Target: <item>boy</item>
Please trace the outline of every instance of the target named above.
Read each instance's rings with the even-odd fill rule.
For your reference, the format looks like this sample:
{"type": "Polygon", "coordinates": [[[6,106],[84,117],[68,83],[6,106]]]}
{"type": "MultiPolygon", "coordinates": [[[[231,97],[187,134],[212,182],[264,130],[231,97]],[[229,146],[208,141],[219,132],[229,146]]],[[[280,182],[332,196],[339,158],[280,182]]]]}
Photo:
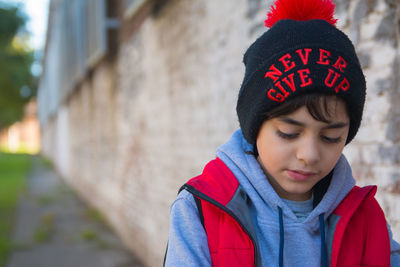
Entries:
{"type": "Polygon", "coordinates": [[[344,146],[354,138],[360,125],[365,98],[366,84],[354,47],[346,35],[334,27],[336,21],[333,17],[334,5],[330,0],[277,0],[268,15],[265,25],[271,28],[251,45],[244,56],[246,72],[238,97],[237,111],[241,129],[235,132],[230,140],[217,150],[217,158],[208,164],[201,175],[192,179],[185,185],[172,206],[170,231],[165,266],[400,266],[400,246],[393,240],[382,211],[375,199],[376,186],[357,188],[350,167],[342,153],[344,146]]]}

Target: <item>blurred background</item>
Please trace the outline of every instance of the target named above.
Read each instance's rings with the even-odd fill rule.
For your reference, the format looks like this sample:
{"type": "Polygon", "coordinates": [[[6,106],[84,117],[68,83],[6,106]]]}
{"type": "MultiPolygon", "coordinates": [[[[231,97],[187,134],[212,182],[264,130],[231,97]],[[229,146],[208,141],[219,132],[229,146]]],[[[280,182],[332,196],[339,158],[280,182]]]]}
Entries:
{"type": "MultiPolygon", "coordinates": [[[[0,193],[4,196],[14,189],[13,205],[0,212],[0,220],[9,220],[10,226],[3,231],[3,249],[0,241],[0,256],[12,266],[16,253],[22,248],[11,244],[18,234],[18,221],[25,217],[20,203],[32,189],[32,183],[39,192],[53,178],[43,179],[41,169],[52,170],[82,203],[95,210],[118,237],[126,250],[137,258],[137,266],[161,266],[165,250],[169,224],[169,208],[180,187],[185,181],[201,172],[204,165],[213,158],[216,148],[228,139],[238,125],[235,109],[237,95],[244,72],[242,57],[247,48],[265,29],[263,22],[271,0],[16,0],[0,2],[0,156],[0,193]],[[21,173],[11,187],[10,164],[21,173]]],[[[336,0],[336,16],[339,20],[337,27],[345,32],[355,44],[367,81],[367,99],[362,126],[356,139],[345,148],[345,153],[353,167],[353,173],[359,185],[375,184],[379,186],[377,197],[391,225],[395,239],[400,239],[400,2],[389,0],[336,0]]],[[[45,219],[59,223],[62,218],[54,209],[52,217],[45,219]]],[[[31,251],[33,247],[23,247],[23,252],[31,251]]],[[[109,264],[103,266],[130,266],[109,264]]],[[[75,266],[91,266],[82,263],[75,266]]]]}

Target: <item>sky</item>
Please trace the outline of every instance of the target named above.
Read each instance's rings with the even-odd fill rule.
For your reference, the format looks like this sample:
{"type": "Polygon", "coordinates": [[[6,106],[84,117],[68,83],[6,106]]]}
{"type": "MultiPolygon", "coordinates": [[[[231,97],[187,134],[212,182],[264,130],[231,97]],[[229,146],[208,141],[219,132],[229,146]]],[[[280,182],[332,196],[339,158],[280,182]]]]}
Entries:
{"type": "Polygon", "coordinates": [[[33,35],[30,42],[32,49],[39,50],[43,49],[45,42],[47,23],[48,6],[49,0],[9,0],[5,2],[17,5],[21,3],[24,8],[25,13],[28,15],[29,19],[27,22],[27,30],[33,35]]]}

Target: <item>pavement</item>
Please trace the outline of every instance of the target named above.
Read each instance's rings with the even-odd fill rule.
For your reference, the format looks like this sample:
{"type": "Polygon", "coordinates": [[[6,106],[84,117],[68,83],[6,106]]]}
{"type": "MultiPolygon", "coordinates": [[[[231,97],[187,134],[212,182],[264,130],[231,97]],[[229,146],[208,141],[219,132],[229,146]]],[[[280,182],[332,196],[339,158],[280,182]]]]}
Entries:
{"type": "Polygon", "coordinates": [[[111,229],[101,215],[95,210],[87,206],[60,178],[50,165],[38,156],[32,156],[32,169],[27,178],[27,190],[21,197],[17,210],[13,236],[14,248],[5,267],[140,267],[144,267],[135,256],[125,248],[120,240],[111,229]]]}

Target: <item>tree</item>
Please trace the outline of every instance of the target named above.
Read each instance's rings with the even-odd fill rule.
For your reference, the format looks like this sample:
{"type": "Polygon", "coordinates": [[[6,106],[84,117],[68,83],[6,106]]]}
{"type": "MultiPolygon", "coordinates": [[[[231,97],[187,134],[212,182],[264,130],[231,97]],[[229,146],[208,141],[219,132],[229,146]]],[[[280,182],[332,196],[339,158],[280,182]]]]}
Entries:
{"type": "Polygon", "coordinates": [[[35,80],[31,72],[31,66],[34,59],[33,52],[27,44],[29,36],[25,30],[26,18],[21,12],[18,7],[11,7],[2,5],[0,8],[0,129],[4,128],[21,119],[23,115],[24,106],[35,93],[35,80]]]}

